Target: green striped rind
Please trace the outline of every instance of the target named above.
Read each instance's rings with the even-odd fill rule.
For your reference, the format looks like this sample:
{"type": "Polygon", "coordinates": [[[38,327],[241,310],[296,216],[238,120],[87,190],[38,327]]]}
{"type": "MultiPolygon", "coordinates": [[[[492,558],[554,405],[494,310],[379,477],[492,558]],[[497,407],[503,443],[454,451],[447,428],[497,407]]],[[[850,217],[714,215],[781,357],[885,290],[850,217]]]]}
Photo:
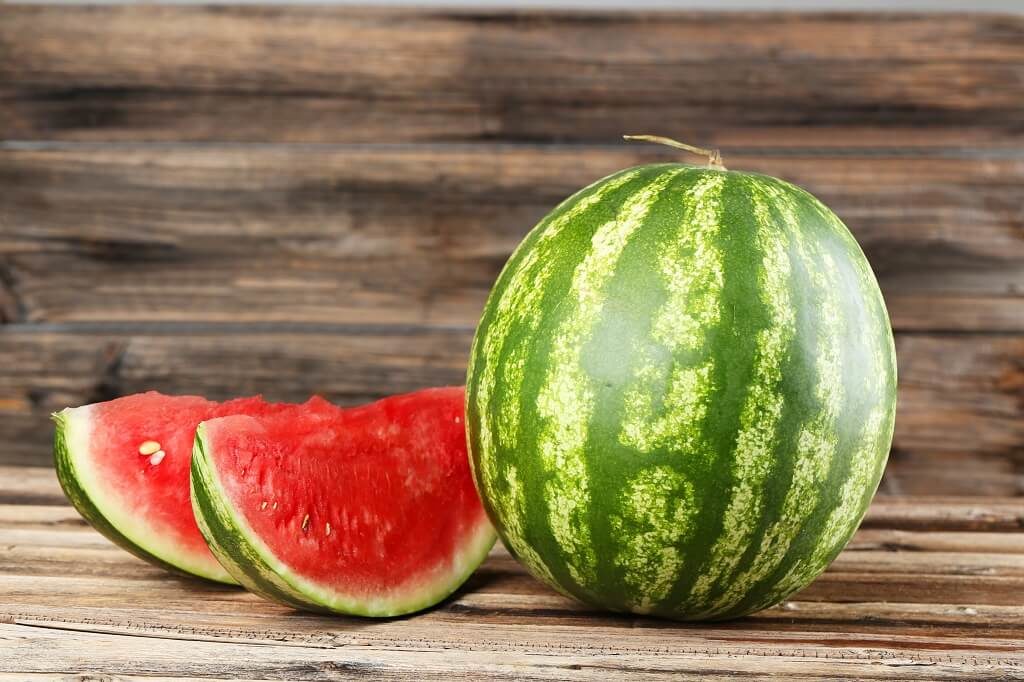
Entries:
{"type": "Polygon", "coordinates": [[[206,425],[201,423],[197,429],[191,466],[191,500],[199,527],[212,552],[232,576],[247,589],[266,598],[295,608],[320,612],[376,617],[398,616],[425,609],[441,601],[461,586],[487,555],[497,537],[487,522],[481,524],[476,535],[468,539],[464,551],[453,559],[454,570],[433,583],[407,593],[368,599],[345,594],[313,583],[296,574],[266,546],[232,505],[219,480],[206,434],[206,425]]]}
{"type": "Polygon", "coordinates": [[[174,555],[165,548],[156,548],[154,538],[139,538],[139,533],[133,533],[139,540],[134,540],[120,530],[109,518],[114,513],[109,502],[103,503],[104,492],[94,483],[86,484],[93,479],[86,472],[91,429],[90,416],[91,405],[77,408],[68,408],[51,416],[55,424],[54,453],[55,470],[61,486],[66,496],[75,508],[97,531],[122,548],[141,559],[179,575],[192,578],[197,577],[221,583],[236,584],[231,576],[219,566],[199,565],[174,555]]]}
{"type": "Polygon", "coordinates": [[[467,432],[476,481],[487,509],[507,546],[535,575],[562,592],[608,608],[688,619],[728,619],[778,602],[816,577],[849,540],[875,491],[891,442],[895,396],[895,355],[885,307],[870,267],[852,236],[835,215],[803,189],[760,175],[665,164],[627,169],[570,196],[530,233],[508,262],[490,296],[473,343],[467,381],[467,432]]]}

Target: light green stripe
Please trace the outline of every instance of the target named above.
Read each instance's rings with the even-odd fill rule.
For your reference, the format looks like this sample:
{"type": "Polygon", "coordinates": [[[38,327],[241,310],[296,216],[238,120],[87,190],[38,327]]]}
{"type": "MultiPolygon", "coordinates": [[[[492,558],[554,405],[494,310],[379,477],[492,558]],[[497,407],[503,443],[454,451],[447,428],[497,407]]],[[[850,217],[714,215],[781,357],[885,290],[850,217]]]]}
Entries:
{"type": "Polygon", "coordinates": [[[505,528],[504,538],[510,549],[524,565],[536,575],[567,596],[572,596],[562,587],[542,558],[525,539],[525,530],[522,522],[528,512],[525,503],[525,494],[516,469],[511,463],[502,470],[508,493],[500,500],[502,518],[505,528]]]}
{"type": "Polygon", "coordinates": [[[784,500],[779,518],[770,525],[763,536],[758,552],[749,566],[731,581],[731,586],[714,605],[715,611],[724,612],[738,605],[752,588],[779,567],[800,530],[820,502],[818,488],[826,478],[838,444],[836,422],[843,399],[842,370],[840,352],[844,328],[844,318],[839,294],[840,285],[837,267],[831,254],[821,248],[817,238],[808,240],[797,217],[800,210],[789,193],[774,186],[767,188],[793,239],[817,297],[816,328],[815,394],[821,409],[802,427],[798,436],[792,482],[784,500]]]}
{"type": "Polygon", "coordinates": [[[614,562],[623,571],[626,584],[633,590],[634,598],[630,604],[632,610],[639,613],[649,612],[655,605],[666,597],[677,580],[683,565],[683,557],[677,547],[680,541],[691,533],[693,526],[694,494],[693,484],[670,466],[658,466],[642,470],[625,485],[619,504],[622,513],[611,518],[612,528],[620,538],[618,543],[623,549],[617,553],[614,562]]]}
{"type": "Polygon", "coordinates": [[[596,558],[586,517],[591,503],[585,449],[590,419],[594,408],[594,394],[588,383],[588,375],[581,363],[582,349],[600,318],[605,299],[604,289],[615,273],[618,261],[631,236],[642,224],[661,192],[683,169],[665,172],[627,198],[617,218],[599,227],[592,237],[590,249],[573,274],[572,286],[566,297],[567,302],[576,302],[576,307],[567,312],[555,336],[547,373],[537,398],[537,412],[543,423],[537,445],[542,463],[550,476],[544,490],[551,530],[562,549],[569,574],[579,586],[592,584],[595,578],[596,558]]]}
{"type": "Polygon", "coordinates": [[[755,362],[750,385],[740,416],[740,429],[732,455],[734,484],[724,516],[722,533],[712,547],[706,568],[691,590],[690,604],[703,604],[716,586],[734,573],[750,544],[763,510],[763,484],[771,468],[773,443],[783,407],[783,397],[778,390],[786,352],[795,331],[795,316],[789,292],[791,271],[785,233],[775,224],[768,205],[770,199],[758,186],[748,185],[757,226],[755,241],[763,260],[758,278],[760,297],[769,312],[769,323],[757,333],[755,362]]]}
{"type": "MultiPolygon", "coordinates": [[[[683,457],[710,458],[700,426],[707,412],[707,397],[712,392],[713,358],[686,365],[678,356],[704,349],[706,330],[718,324],[720,317],[720,295],[723,284],[722,256],[716,245],[722,214],[721,193],[726,175],[714,172],[703,177],[680,197],[684,210],[679,231],[662,248],[657,264],[668,296],[652,319],[652,337],[675,358],[670,364],[658,360],[646,343],[635,350],[641,360],[632,385],[625,391],[620,442],[644,454],[665,447],[683,457]],[[654,398],[663,392],[659,407],[654,398]]],[[[696,509],[691,482],[667,466],[641,470],[627,486],[620,502],[621,514],[612,518],[612,529],[618,539],[614,563],[624,570],[624,579],[631,591],[631,607],[638,612],[646,612],[666,597],[678,578],[684,559],[677,546],[693,531],[696,509]]]]}
{"type": "MultiPolygon", "coordinates": [[[[720,297],[723,284],[722,254],[715,244],[721,221],[721,192],[725,179],[725,174],[716,173],[703,178],[686,192],[681,201],[687,209],[674,245],[666,245],[657,262],[667,294],[666,300],[656,313],[652,325],[652,337],[672,354],[698,351],[704,347],[706,330],[720,322],[720,297]]],[[[620,442],[644,453],[667,445],[677,452],[705,456],[707,445],[702,441],[700,425],[707,410],[706,398],[712,390],[713,359],[709,357],[695,366],[688,366],[677,361],[668,366],[654,357],[647,346],[635,349],[641,358],[633,385],[625,391],[622,429],[619,436],[620,442]],[[660,411],[655,403],[655,396],[667,386],[660,411]]]]}
{"type": "MultiPolygon", "coordinates": [[[[886,424],[888,407],[883,401],[887,371],[894,372],[893,355],[886,359],[887,339],[874,319],[863,320],[861,332],[868,335],[867,345],[870,349],[871,361],[862,371],[863,380],[862,391],[874,404],[859,434],[851,465],[838,497],[839,503],[830,513],[824,523],[816,549],[810,557],[796,563],[779,583],[767,603],[773,603],[808,583],[824,568],[827,561],[847,540],[859,522],[865,498],[874,492],[872,480],[876,473],[879,461],[878,443],[881,438],[891,439],[892,423],[886,424]]],[[[861,294],[871,315],[876,313],[881,304],[875,279],[864,257],[852,259],[861,284],[861,294]]],[[[849,241],[859,250],[846,228],[830,210],[819,204],[822,217],[832,224],[837,233],[849,237],[849,241]]]]}
{"type": "MultiPolygon", "coordinates": [[[[496,422],[497,438],[504,448],[516,448],[515,435],[518,429],[520,400],[514,395],[503,396],[501,414],[492,414],[492,399],[497,382],[500,359],[506,342],[515,327],[522,325],[534,331],[541,320],[540,298],[544,291],[543,284],[553,272],[555,240],[565,228],[581,218],[607,196],[635,178],[641,172],[636,169],[602,181],[602,185],[546,224],[537,227],[543,232],[517,263],[523,244],[513,254],[508,262],[516,264],[509,274],[498,298],[493,318],[484,333],[475,337],[471,357],[478,358],[480,375],[476,388],[476,401],[479,411],[478,433],[480,445],[476,458],[481,470],[474,473],[483,494],[495,508],[495,513],[505,522],[506,540],[513,552],[538,575],[549,580],[553,586],[558,584],[545,562],[526,540],[522,524],[517,522],[524,512],[523,492],[513,469],[499,472],[495,455],[496,444],[492,423],[496,422]],[[503,473],[508,492],[499,491],[498,486],[503,473]],[[483,343],[483,352],[478,354],[475,347],[483,343]]],[[[507,386],[521,388],[524,376],[526,345],[522,344],[512,361],[500,367],[507,386]]],[[[466,383],[472,387],[475,377],[471,373],[466,383]]]]}

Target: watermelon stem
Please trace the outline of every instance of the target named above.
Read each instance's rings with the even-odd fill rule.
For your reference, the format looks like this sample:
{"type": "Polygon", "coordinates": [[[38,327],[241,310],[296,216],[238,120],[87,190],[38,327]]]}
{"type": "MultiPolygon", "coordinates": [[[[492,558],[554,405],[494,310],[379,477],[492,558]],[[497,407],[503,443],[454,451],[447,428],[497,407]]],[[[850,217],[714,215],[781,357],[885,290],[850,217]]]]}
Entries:
{"type": "Polygon", "coordinates": [[[721,152],[717,149],[710,149],[698,147],[669,138],[653,135],[624,135],[623,138],[629,141],[645,141],[663,145],[688,151],[694,154],[707,157],[709,166],[723,170],[726,170],[722,162],[721,152]]]}

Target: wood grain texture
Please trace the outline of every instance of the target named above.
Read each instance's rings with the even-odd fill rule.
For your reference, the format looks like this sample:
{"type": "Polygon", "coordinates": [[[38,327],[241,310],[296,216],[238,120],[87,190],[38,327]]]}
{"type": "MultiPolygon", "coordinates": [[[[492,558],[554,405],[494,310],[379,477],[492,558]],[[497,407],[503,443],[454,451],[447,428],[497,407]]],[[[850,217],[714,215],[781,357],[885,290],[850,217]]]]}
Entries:
{"type": "MultiPolygon", "coordinates": [[[[171,393],[196,393],[219,399],[258,392],[277,400],[301,401],[315,392],[343,405],[366,402],[389,393],[462,382],[472,332],[467,329],[380,326],[282,329],[248,326],[121,325],[101,327],[10,325],[0,336],[0,356],[8,362],[0,377],[0,432],[7,440],[0,462],[45,465],[50,462],[51,411],[153,388],[171,393]]],[[[1020,495],[1024,490],[1024,420],[1020,416],[1024,384],[1021,380],[1024,335],[902,335],[896,342],[901,381],[892,463],[882,489],[891,493],[1020,495]]]]}
{"type": "Polygon", "coordinates": [[[3,7],[0,13],[0,83],[0,128],[7,139],[312,141],[316,142],[497,140],[589,141],[614,139],[628,130],[671,131],[710,143],[776,145],[781,140],[836,144],[898,145],[979,143],[1019,136],[1024,115],[1019,83],[1024,63],[1024,18],[994,15],[614,13],[421,11],[312,7],[119,7],[3,7]]]}
{"type": "Polygon", "coordinates": [[[1024,611],[1018,596],[1024,585],[1024,503],[1007,498],[954,500],[879,496],[873,504],[864,528],[822,578],[784,604],[738,621],[690,626],[645,618],[603,614],[554,593],[530,577],[499,545],[463,589],[437,607],[414,617],[382,621],[324,617],[290,611],[236,589],[172,577],[114,547],[64,506],[52,470],[0,467],[0,634],[5,648],[0,660],[0,679],[50,680],[73,674],[112,675],[103,679],[340,679],[367,674],[386,679],[605,679],[627,675],[656,680],[686,672],[709,679],[776,674],[785,678],[922,679],[1024,679],[1024,611]]]}
{"type": "Polygon", "coordinates": [[[558,200],[593,179],[629,164],[680,158],[673,150],[611,144],[624,131],[653,130],[725,146],[729,166],[778,175],[806,186],[836,209],[855,232],[878,274],[900,340],[901,389],[895,448],[883,491],[1018,496],[1024,489],[1024,343],[1023,99],[1024,18],[1004,16],[709,14],[419,11],[312,7],[4,7],[0,15],[0,139],[0,169],[0,363],[0,439],[9,443],[2,461],[42,464],[49,460],[48,411],[147,388],[207,393],[216,399],[253,391],[296,401],[315,391],[346,404],[435,383],[459,383],[469,336],[493,279],[518,239],[558,200]]]}
{"type": "MultiPolygon", "coordinates": [[[[617,169],[641,163],[683,158],[674,150],[622,144],[612,147],[492,146],[245,147],[69,146],[0,150],[0,214],[5,218],[0,240],[0,316],[14,322],[121,321],[356,323],[474,327],[488,290],[514,246],[549,209],[577,189],[617,169]]],[[[726,159],[731,167],[776,175],[805,186],[838,212],[858,238],[880,280],[897,331],[1024,331],[1024,218],[1019,190],[1024,184],[1024,160],[736,155],[726,159]]]]}

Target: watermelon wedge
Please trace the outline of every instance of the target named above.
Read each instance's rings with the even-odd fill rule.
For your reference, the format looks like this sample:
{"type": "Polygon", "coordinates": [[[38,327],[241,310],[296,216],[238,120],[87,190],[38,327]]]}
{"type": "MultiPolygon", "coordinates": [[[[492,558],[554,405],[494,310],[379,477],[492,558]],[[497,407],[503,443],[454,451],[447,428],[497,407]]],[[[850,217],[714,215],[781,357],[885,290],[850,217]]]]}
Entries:
{"type": "Polygon", "coordinates": [[[54,453],[57,476],[67,496],[82,516],[109,539],[141,558],[176,572],[227,583],[235,582],[211,554],[194,520],[189,495],[189,468],[195,429],[201,420],[234,414],[262,415],[289,411],[306,413],[337,409],[322,399],[314,398],[304,405],[272,404],[254,396],[218,403],[196,396],[170,396],[149,392],[70,409],[52,415],[56,424],[54,453]]]}
{"type": "Polygon", "coordinates": [[[468,462],[464,422],[464,389],[443,387],[392,397],[363,407],[291,414],[239,415],[205,421],[197,428],[191,475],[193,507],[202,532],[217,558],[234,578],[251,591],[281,603],[303,609],[368,616],[393,616],[413,612],[437,603],[458,588],[486,556],[496,537],[476,492],[468,462]]]}

